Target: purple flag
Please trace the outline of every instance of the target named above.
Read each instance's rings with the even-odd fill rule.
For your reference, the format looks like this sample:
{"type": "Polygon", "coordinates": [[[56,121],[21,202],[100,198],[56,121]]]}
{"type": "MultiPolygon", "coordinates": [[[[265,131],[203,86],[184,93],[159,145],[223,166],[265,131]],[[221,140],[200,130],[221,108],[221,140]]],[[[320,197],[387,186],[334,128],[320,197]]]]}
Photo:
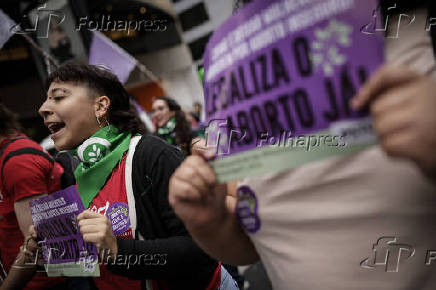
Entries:
{"type": "Polygon", "coordinates": [[[93,39],[90,50],[89,60],[89,64],[96,65],[103,65],[109,68],[118,78],[120,82],[125,83],[134,67],[136,66],[137,60],[108,38],[101,33],[96,31],[94,34],[93,39]]]}
{"type": "Polygon", "coordinates": [[[0,9],[0,50],[3,46],[16,31],[17,27],[16,23],[6,14],[0,9]]]}

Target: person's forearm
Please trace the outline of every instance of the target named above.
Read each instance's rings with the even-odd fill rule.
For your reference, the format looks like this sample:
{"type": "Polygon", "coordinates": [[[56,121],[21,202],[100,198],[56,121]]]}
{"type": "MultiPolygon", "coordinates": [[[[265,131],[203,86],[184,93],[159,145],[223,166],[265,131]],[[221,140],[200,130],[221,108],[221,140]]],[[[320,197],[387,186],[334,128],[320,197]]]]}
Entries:
{"type": "Polygon", "coordinates": [[[0,290],[19,289],[24,288],[27,283],[32,279],[35,274],[37,269],[36,265],[25,264],[24,256],[20,255],[19,256],[12,266],[6,278],[0,287],[0,290]]]}
{"type": "Polygon", "coordinates": [[[237,201],[227,199],[227,210],[225,215],[219,223],[200,228],[191,228],[187,225],[188,229],[196,243],[209,255],[225,263],[235,265],[245,265],[252,264],[259,260],[259,257],[253,244],[243,230],[233,213],[234,203],[237,201]]]}

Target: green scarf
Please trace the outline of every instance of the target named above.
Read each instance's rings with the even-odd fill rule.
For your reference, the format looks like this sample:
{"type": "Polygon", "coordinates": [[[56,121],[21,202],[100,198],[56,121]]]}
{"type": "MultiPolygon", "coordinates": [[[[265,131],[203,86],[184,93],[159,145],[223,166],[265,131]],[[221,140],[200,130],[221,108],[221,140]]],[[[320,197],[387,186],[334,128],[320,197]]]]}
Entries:
{"type": "Polygon", "coordinates": [[[121,160],[124,153],[128,150],[132,133],[121,133],[116,127],[109,125],[99,130],[93,135],[82,143],[78,148],[73,151],[74,155],[78,157],[81,162],[74,173],[79,193],[85,208],[88,208],[91,202],[105,184],[107,179],[111,174],[113,170],[121,160]]]}
{"type": "Polygon", "coordinates": [[[175,145],[175,135],[176,119],[175,117],[171,117],[163,127],[159,128],[158,127],[157,133],[160,137],[166,140],[169,144],[174,145],[175,145]]]}

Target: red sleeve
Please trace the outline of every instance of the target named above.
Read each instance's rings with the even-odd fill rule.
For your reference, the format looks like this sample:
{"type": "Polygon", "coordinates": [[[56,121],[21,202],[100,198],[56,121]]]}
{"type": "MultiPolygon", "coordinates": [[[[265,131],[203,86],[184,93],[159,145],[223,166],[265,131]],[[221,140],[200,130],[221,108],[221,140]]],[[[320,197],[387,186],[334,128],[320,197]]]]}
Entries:
{"type": "Polygon", "coordinates": [[[47,177],[52,169],[52,163],[39,155],[23,154],[12,158],[7,162],[3,170],[4,175],[3,178],[4,186],[8,195],[10,195],[13,203],[27,197],[35,195],[48,193],[47,182],[48,182],[47,177]]]}

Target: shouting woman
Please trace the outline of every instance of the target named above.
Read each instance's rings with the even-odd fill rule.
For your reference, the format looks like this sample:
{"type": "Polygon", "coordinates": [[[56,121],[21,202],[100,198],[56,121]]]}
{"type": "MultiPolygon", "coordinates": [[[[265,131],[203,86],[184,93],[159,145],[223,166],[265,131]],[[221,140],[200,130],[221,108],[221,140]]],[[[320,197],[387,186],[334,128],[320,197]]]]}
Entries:
{"type": "Polygon", "coordinates": [[[183,156],[179,150],[154,136],[146,134],[141,137],[144,130],[143,125],[130,108],[128,94],[114,74],[97,66],[75,64],[71,63],[62,66],[50,75],[47,82],[47,98],[38,111],[49,129],[57,150],[73,150],[81,162],[75,173],[79,194],[85,206],[88,210],[79,215],[78,219],[81,232],[85,241],[94,243],[99,250],[109,253],[110,262],[101,268],[101,277],[94,279],[97,287],[103,289],[140,289],[141,285],[140,281],[147,285],[147,289],[235,289],[232,279],[220,263],[210,258],[196,246],[182,223],[176,216],[168,203],[168,184],[170,176],[183,160],[183,156]],[[110,214],[116,211],[126,213],[115,218],[110,214]],[[128,264],[123,257],[129,257],[128,264]]]}

